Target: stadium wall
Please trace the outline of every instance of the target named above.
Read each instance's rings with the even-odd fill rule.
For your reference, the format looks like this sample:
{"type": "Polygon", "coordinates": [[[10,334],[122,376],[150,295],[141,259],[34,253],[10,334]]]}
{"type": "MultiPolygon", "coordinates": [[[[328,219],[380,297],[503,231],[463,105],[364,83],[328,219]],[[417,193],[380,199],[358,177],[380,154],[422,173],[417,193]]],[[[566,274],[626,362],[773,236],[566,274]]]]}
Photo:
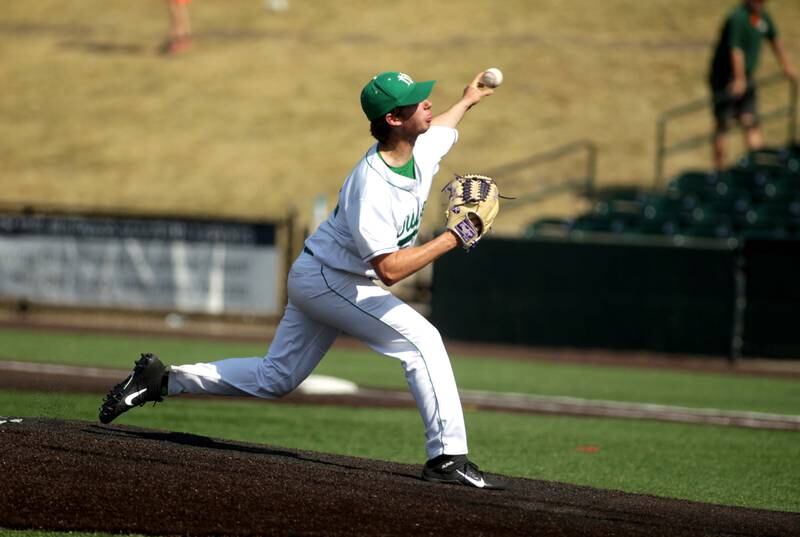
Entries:
{"type": "Polygon", "coordinates": [[[681,244],[674,241],[635,241],[630,239],[541,239],[529,240],[487,239],[470,253],[459,252],[444,256],[435,263],[432,288],[431,319],[445,337],[460,340],[561,347],[624,349],[737,357],[741,353],[752,356],[800,357],[800,335],[794,326],[800,301],[798,242],[785,241],[755,241],[744,244],[737,241],[688,240],[681,244]]]}

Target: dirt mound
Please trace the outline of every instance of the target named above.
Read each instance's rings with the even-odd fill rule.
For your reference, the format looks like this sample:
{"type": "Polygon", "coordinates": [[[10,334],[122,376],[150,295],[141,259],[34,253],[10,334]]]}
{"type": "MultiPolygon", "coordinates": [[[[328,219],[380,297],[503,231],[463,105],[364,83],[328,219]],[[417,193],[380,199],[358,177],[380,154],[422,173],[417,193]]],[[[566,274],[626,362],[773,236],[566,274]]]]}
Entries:
{"type": "Polygon", "coordinates": [[[488,491],[425,483],[418,478],[420,467],[207,438],[197,435],[75,421],[0,418],[0,527],[26,529],[73,530],[175,535],[390,535],[584,536],[593,535],[638,536],[714,535],[759,536],[798,535],[800,515],[796,514],[708,505],[512,477],[507,491],[488,491]]]}

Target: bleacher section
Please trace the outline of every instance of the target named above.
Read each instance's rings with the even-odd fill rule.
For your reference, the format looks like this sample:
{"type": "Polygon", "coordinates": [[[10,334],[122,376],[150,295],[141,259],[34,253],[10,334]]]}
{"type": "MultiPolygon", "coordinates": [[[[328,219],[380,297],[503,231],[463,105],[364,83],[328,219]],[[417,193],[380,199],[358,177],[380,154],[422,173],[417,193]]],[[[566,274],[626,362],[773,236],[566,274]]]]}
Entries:
{"type": "Polygon", "coordinates": [[[796,239],[800,239],[800,144],[782,148],[769,148],[752,152],[742,157],[736,165],[720,173],[705,171],[687,171],[673,178],[663,191],[649,192],[636,189],[618,188],[599,194],[591,210],[572,219],[541,219],[531,224],[524,233],[528,237],[593,232],[675,237],[796,239]]]}

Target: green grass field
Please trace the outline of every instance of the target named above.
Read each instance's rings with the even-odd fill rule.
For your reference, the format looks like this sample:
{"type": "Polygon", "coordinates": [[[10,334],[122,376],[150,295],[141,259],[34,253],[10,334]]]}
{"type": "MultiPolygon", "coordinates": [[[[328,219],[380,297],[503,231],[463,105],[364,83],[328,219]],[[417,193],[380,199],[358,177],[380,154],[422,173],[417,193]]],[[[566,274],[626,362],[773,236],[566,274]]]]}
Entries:
{"type": "MultiPolygon", "coordinates": [[[[551,362],[499,361],[490,356],[453,356],[452,361],[461,389],[505,392],[651,403],[702,408],[800,414],[800,393],[797,380],[772,378],[754,378],[732,375],[566,364],[551,362]]],[[[0,330],[0,358],[24,357],[27,361],[128,369],[141,352],[156,352],[169,365],[211,361],[228,357],[263,356],[269,344],[238,343],[146,336],[121,336],[85,333],[52,333],[43,338],[40,331],[0,330]]],[[[360,351],[333,349],[320,364],[315,372],[347,379],[363,386],[405,389],[406,385],[399,362],[382,357],[368,350],[360,351]]]]}
{"type": "MultiPolygon", "coordinates": [[[[473,456],[484,468],[510,475],[708,502],[800,512],[800,451],[797,433],[627,420],[537,416],[465,410],[473,456]],[[597,447],[596,452],[586,453],[585,446],[597,447]]],[[[422,431],[415,410],[360,409],[268,403],[256,400],[227,398],[195,400],[177,399],[122,415],[120,423],[294,448],[413,463],[422,462],[422,431]]],[[[491,357],[456,357],[452,361],[461,388],[557,395],[800,414],[800,382],[795,380],[752,378],[720,374],[671,372],[499,360],[491,357]]],[[[134,347],[146,346],[164,355],[182,356],[175,362],[260,353],[259,346],[208,341],[1,330],[0,343],[5,358],[127,368],[135,355],[134,347]]],[[[93,421],[102,395],[52,394],[0,391],[0,415],[42,416],[93,421]]],[[[398,388],[404,384],[398,364],[368,352],[336,350],[324,360],[317,372],[347,378],[363,384],[398,388]]]]}

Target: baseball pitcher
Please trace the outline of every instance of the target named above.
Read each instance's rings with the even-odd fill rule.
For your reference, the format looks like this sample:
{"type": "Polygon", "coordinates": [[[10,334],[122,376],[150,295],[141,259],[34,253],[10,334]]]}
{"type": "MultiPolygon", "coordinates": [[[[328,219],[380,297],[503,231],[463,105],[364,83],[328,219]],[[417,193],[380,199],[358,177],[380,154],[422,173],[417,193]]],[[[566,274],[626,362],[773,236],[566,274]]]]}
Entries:
{"type": "Polygon", "coordinates": [[[445,231],[425,244],[416,244],[423,211],[441,161],[459,139],[456,127],[470,108],[495,91],[480,83],[482,72],[466,87],[461,98],[451,107],[435,117],[429,97],[435,81],[417,82],[402,72],[384,72],[371,79],[361,90],[361,105],[377,143],[368,149],[343,182],[336,208],[307,240],[303,251],[293,264],[288,277],[288,303],[266,357],[232,359],[166,368],[154,354],[143,354],[128,378],[112,389],[103,402],[98,419],[106,424],[134,406],[183,393],[256,396],[275,399],[292,391],[311,373],[341,332],[360,339],[380,354],[400,360],[424,425],[427,457],[421,476],[424,480],[483,488],[503,488],[500,481],[485,475],[468,458],[467,436],[460,400],[448,355],[437,329],[420,314],[375,282],[392,286],[456,247],[472,248],[490,228],[498,210],[498,191],[491,178],[480,176],[457,176],[446,188],[450,197],[445,231]]]}

